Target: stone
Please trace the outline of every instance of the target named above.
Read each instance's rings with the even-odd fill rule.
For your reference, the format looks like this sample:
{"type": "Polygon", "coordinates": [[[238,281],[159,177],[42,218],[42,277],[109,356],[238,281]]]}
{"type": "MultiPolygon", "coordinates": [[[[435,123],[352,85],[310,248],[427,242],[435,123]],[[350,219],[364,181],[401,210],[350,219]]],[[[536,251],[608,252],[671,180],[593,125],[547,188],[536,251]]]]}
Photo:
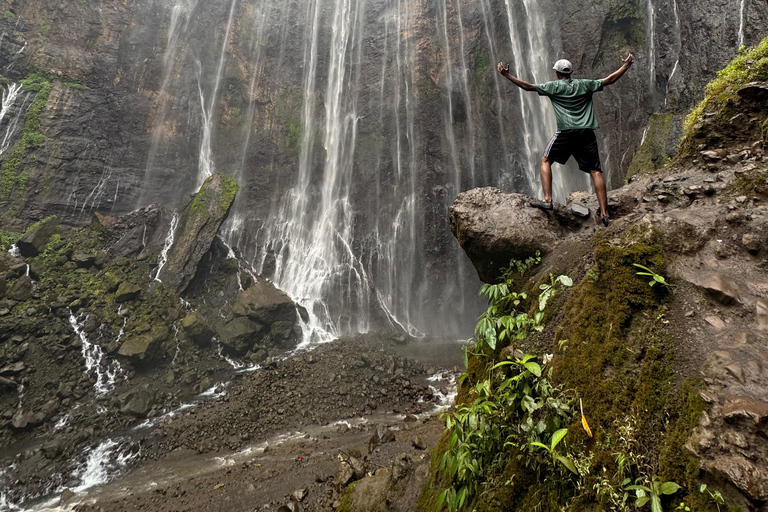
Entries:
{"type": "Polygon", "coordinates": [[[221,225],[226,219],[239,187],[229,176],[222,174],[214,174],[205,181],[200,190],[182,213],[175,234],[173,244],[168,253],[168,259],[159,277],[166,287],[181,293],[186,289],[197,271],[197,267],[203,256],[209,251],[221,225]]]}
{"type": "Polygon", "coordinates": [[[257,340],[257,336],[263,326],[245,317],[237,317],[220,328],[218,334],[219,334],[221,343],[237,355],[244,355],[251,349],[257,340]]]}
{"type": "Polygon", "coordinates": [[[308,494],[308,492],[306,488],[302,488],[294,491],[291,495],[293,499],[300,502],[304,500],[308,494]]]}
{"type": "Polygon", "coordinates": [[[426,445],[421,437],[417,436],[416,436],[411,439],[411,442],[412,446],[418,450],[424,450],[426,447],[426,445]]]}
{"type": "Polygon", "coordinates": [[[737,487],[743,491],[753,500],[764,501],[768,500],[768,470],[762,465],[758,466],[741,455],[731,455],[729,456],[718,456],[705,468],[711,471],[719,473],[723,475],[737,487]]]}
{"type": "Polygon", "coordinates": [[[23,430],[28,428],[37,426],[43,423],[44,417],[42,413],[28,412],[23,409],[19,409],[14,415],[11,421],[11,425],[18,430],[23,430]]]}
{"type": "Polygon", "coordinates": [[[742,237],[742,244],[744,248],[753,253],[759,252],[763,245],[762,240],[760,236],[754,233],[745,233],[742,237]]]}
{"type": "Polygon", "coordinates": [[[768,329],[768,299],[762,298],[758,298],[756,302],[756,315],[758,324],[758,328],[763,329],[763,330],[768,329]]]}
{"type": "Polygon", "coordinates": [[[342,461],[336,471],[334,475],[334,483],[340,488],[345,487],[355,480],[355,472],[350,464],[346,461],[342,461]]]}
{"type": "Polygon", "coordinates": [[[119,286],[115,294],[115,301],[118,303],[123,303],[131,301],[137,299],[142,291],[141,287],[138,286],[124,280],[119,286]]]}
{"type": "Polygon", "coordinates": [[[34,284],[30,276],[24,275],[14,281],[6,292],[6,297],[14,301],[23,302],[30,300],[32,297],[34,289],[34,284]]]}
{"type": "Polygon", "coordinates": [[[49,240],[52,236],[60,231],[58,218],[55,216],[51,216],[31,226],[16,244],[20,254],[24,257],[34,257],[42,253],[45,249],[49,240]]]}
{"type": "Polygon", "coordinates": [[[472,262],[481,280],[490,283],[495,283],[502,268],[508,267],[511,259],[524,260],[535,255],[537,251],[544,255],[551,251],[558,243],[564,233],[564,229],[555,218],[555,214],[530,207],[531,197],[519,194],[505,194],[495,188],[477,188],[458,195],[450,210],[451,230],[461,246],[472,262]]]}
{"type": "Polygon", "coordinates": [[[295,323],[297,319],[296,306],[289,296],[275,287],[272,283],[262,279],[237,295],[232,311],[237,315],[245,317],[265,325],[271,325],[275,322],[280,321],[295,323]]]}
{"type": "Polygon", "coordinates": [[[708,315],[704,319],[707,323],[716,329],[721,330],[725,328],[725,322],[719,317],[715,315],[708,315]]]}
{"type": "Polygon", "coordinates": [[[169,334],[168,328],[164,326],[156,328],[149,333],[126,336],[126,340],[123,342],[118,351],[119,355],[131,358],[135,360],[140,361],[156,359],[162,351],[161,346],[162,342],[166,340],[169,334]]]}
{"type": "Polygon", "coordinates": [[[725,156],[724,152],[720,151],[710,150],[709,150],[699,152],[704,161],[713,162],[717,162],[724,158],[725,156]]]}
{"type": "Polygon", "coordinates": [[[413,468],[413,462],[408,454],[401,454],[396,456],[391,466],[391,470],[392,476],[391,475],[392,482],[398,482],[406,477],[410,474],[413,468]]]}
{"type": "Polygon", "coordinates": [[[588,208],[577,203],[573,203],[569,206],[569,210],[576,216],[580,218],[589,218],[590,214],[590,210],[588,208]]]}
{"type": "Polygon", "coordinates": [[[93,254],[78,253],[74,253],[70,259],[80,268],[90,268],[96,264],[97,255],[93,254]]]}
{"type": "Polygon", "coordinates": [[[140,418],[146,417],[154,405],[156,398],[156,390],[148,384],[144,384],[136,387],[119,396],[118,399],[120,406],[120,412],[123,414],[140,418]]]}
{"type": "Polygon", "coordinates": [[[738,396],[729,396],[726,400],[722,413],[724,418],[730,421],[735,421],[743,419],[749,420],[757,424],[761,424],[768,419],[768,402],[751,398],[738,396]]]}
{"type": "Polygon", "coordinates": [[[73,499],[77,496],[72,490],[68,489],[64,489],[61,494],[59,502],[59,506],[64,506],[68,504],[73,501],[73,499]]]}
{"type": "Polygon", "coordinates": [[[200,346],[206,346],[210,344],[215,334],[201,314],[197,312],[193,312],[182,319],[181,324],[183,331],[189,340],[200,346]]]}
{"type": "Polygon", "coordinates": [[[21,373],[26,369],[26,365],[23,361],[19,361],[9,365],[7,365],[0,370],[0,375],[8,377],[9,376],[13,376],[17,375],[21,373]]]}
{"type": "Polygon", "coordinates": [[[706,290],[715,298],[725,305],[729,305],[737,302],[741,302],[741,295],[737,286],[728,278],[723,275],[714,273],[702,276],[696,284],[697,284],[706,290]]]}
{"type": "Polygon", "coordinates": [[[376,437],[377,444],[383,444],[395,441],[396,437],[394,432],[390,428],[385,425],[381,424],[377,426],[376,437]]]}

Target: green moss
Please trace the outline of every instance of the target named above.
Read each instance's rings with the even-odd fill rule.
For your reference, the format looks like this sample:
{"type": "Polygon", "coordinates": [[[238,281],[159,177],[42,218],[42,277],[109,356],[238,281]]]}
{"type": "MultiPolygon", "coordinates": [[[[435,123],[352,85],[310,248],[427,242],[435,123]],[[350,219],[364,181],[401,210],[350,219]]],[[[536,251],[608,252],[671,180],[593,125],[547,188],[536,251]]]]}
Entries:
{"type": "Polygon", "coordinates": [[[298,154],[300,148],[301,136],[301,129],[299,123],[294,121],[290,121],[288,128],[288,133],[285,139],[285,143],[286,149],[290,152],[298,154]]]}
{"type": "Polygon", "coordinates": [[[743,195],[751,197],[757,196],[763,198],[768,197],[768,170],[764,169],[754,169],[747,172],[740,172],[736,174],[732,183],[728,190],[729,193],[735,195],[743,195]]]}
{"type": "Polygon", "coordinates": [[[71,89],[80,90],[87,90],[90,88],[86,86],[75,81],[73,81],[68,80],[63,82],[64,86],[65,86],[71,89]]]}
{"type": "Polygon", "coordinates": [[[46,10],[42,10],[41,19],[42,22],[40,26],[40,33],[44,36],[48,36],[52,28],[52,22],[51,18],[49,14],[46,10]]]}
{"type": "Polygon", "coordinates": [[[14,14],[10,11],[6,10],[3,14],[4,19],[9,20],[9,19],[13,19],[15,18],[15,14],[14,14]]]}
{"type": "Polygon", "coordinates": [[[696,144],[695,139],[701,137],[700,124],[705,113],[713,113],[723,118],[723,122],[727,122],[731,116],[727,107],[731,105],[739,87],[751,82],[768,80],[768,36],[759,45],[744,51],[725,68],[719,72],[716,78],[707,85],[705,92],[705,97],[692,111],[686,118],[683,129],[684,135],[681,147],[686,155],[692,154],[696,144]]]}
{"type": "Polygon", "coordinates": [[[22,237],[22,233],[0,231],[0,251],[7,251],[22,237]]]}
{"type": "Polygon", "coordinates": [[[666,152],[666,147],[672,122],[674,118],[674,114],[657,114],[653,117],[652,122],[645,135],[645,139],[635,155],[631,163],[627,173],[627,177],[651,173],[664,166],[668,160],[668,156],[666,152]]]}
{"type": "Polygon", "coordinates": [[[763,145],[768,148],[768,118],[766,118],[762,125],[762,133],[763,145]]]}
{"type": "Polygon", "coordinates": [[[475,77],[480,80],[490,67],[490,54],[480,46],[477,46],[474,51],[473,57],[475,77]]]}
{"type": "Polygon", "coordinates": [[[37,92],[35,99],[27,112],[21,138],[8,153],[0,169],[0,200],[7,198],[16,187],[21,194],[25,190],[28,176],[26,172],[19,173],[19,169],[28,150],[34,150],[45,142],[45,136],[40,132],[41,119],[53,86],[46,76],[39,74],[33,74],[21,81],[25,90],[37,92]]]}
{"type": "Polygon", "coordinates": [[[226,175],[222,175],[222,185],[223,189],[220,198],[220,206],[223,211],[228,211],[234,201],[234,200],[239,189],[239,185],[230,177],[226,175]]]}

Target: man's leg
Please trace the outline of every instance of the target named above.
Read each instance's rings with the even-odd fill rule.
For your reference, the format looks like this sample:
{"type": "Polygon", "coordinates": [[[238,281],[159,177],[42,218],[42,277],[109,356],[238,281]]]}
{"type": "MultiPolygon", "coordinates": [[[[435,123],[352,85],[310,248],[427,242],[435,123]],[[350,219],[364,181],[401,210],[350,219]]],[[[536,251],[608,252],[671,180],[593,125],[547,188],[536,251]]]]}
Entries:
{"type": "Polygon", "coordinates": [[[540,175],[541,181],[544,197],[545,202],[552,202],[552,177],[551,162],[545,155],[541,160],[541,164],[540,175]]]}
{"type": "Polygon", "coordinates": [[[589,172],[592,179],[601,213],[601,217],[608,217],[607,204],[607,194],[605,180],[601,171],[594,170],[589,172]]]}

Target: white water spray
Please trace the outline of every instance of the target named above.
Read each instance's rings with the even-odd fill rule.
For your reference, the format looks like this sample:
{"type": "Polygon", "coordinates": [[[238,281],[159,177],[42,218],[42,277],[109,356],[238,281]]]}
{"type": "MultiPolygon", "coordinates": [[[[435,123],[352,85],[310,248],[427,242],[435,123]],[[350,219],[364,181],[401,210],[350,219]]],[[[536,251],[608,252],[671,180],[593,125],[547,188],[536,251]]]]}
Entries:
{"type": "Polygon", "coordinates": [[[179,220],[179,213],[175,211],[172,217],[167,235],[158,261],[158,265],[153,278],[156,281],[161,282],[160,275],[163,268],[167,262],[169,251],[174,242],[177,225],[179,220]]]}
{"type": "Polygon", "coordinates": [[[103,395],[113,390],[118,375],[122,374],[122,368],[117,360],[105,361],[105,357],[102,349],[100,346],[89,341],[84,331],[82,324],[80,324],[74,314],[70,312],[69,321],[71,326],[76,334],[80,338],[82,345],[82,352],[86,368],[86,374],[90,375],[96,374],[96,381],[94,388],[97,395],[103,395]]]}

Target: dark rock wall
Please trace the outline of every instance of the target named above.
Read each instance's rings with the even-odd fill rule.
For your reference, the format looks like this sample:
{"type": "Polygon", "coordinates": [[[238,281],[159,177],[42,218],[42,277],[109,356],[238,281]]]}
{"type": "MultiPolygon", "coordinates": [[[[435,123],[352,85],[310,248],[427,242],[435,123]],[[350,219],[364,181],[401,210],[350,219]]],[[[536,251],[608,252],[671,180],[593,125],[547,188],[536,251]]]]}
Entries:
{"type": "MultiPolygon", "coordinates": [[[[579,76],[602,77],[619,67],[619,55],[632,50],[639,59],[627,77],[598,97],[603,158],[612,186],[619,186],[654,112],[683,112],[696,102],[706,81],[735,54],[740,43],[756,43],[768,20],[768,7],[761,1],[673,2],[599,0],[585,10],[583,2],[473,0],[468,2],[371,0],[272,2],[262,0],[106,0],[95,2],[1,1],[0,73],[13,83],[38,72],[53,86],[40,120],[41,144],[28,147],[18,168],[6,170],[10,149],[0,156],[11,192],[0,200],[5,230],[54,213],[66,224],[85,224],[94,211],[118,215],[152,203],[182,204],[210,172],[227,172],[242,186],[225,237],[268,276],[280,270],[281,252],[298,233],[311,241],[324,199],[336,209],[329,215],[344,243],[322,248],[330,267],[365,276],[354,283],[333,282],[321,293],[346,297],[314,306],[349,311],[332,322],[341,331],[395,324],[421,331],[456,332],[476,316],[476,305],[466,302],[479,282],[450,237],[448,207],[459,192],[481,185],[529,193],[539,186],[527,178],[553,121],[537,114],[541,98],[521,95],[494,72],[496,60],[511,61],[524,79],[549,80],[546,64],[561,56],[573,60],[579,76]],[[341,65],[334,65],[334,18],[346,6],[348,41],[341,65]],[[297,186],[308,205],[298,221],[285,216],[297,186]],[[335,72],[341,72],[338,111],[327,110],[335,72]],[[538,126],[539,139],[526,143],[531,123],[538,126]],[[301,224],[288,237],[282,227],[291,221],[301,224]],[[339,192],[326,197],[325,185],[339,192]],[[339,172],[328,182],[329,167],[339,172]],[[368,315],[372,308],[389,312],[368,315]]],[[[26,114],[20,97],[0,126],[2,137],[15,113],[26,114]]],[[[16,142],[29,130],[23,120],[9,135],[16,142]]]]}

